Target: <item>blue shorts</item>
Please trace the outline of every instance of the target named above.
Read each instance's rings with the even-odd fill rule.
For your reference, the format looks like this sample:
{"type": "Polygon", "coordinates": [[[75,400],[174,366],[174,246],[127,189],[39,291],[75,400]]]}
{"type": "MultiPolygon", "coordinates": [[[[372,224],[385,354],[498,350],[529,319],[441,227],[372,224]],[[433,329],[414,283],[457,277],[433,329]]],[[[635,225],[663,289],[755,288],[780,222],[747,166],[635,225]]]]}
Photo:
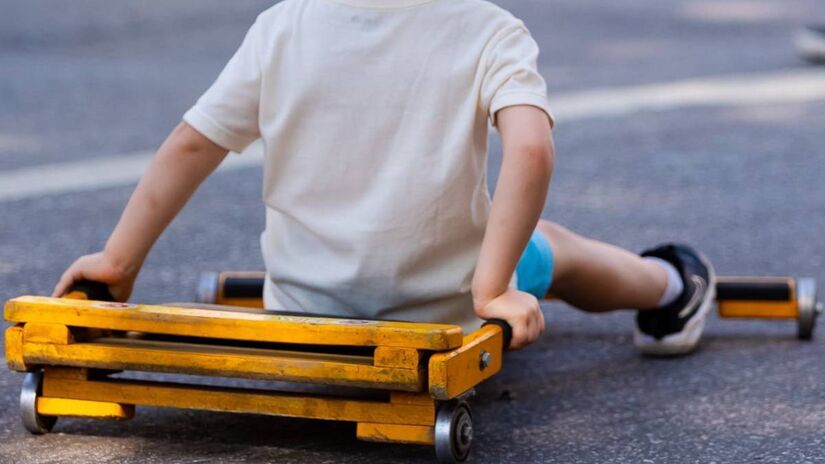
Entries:
{"type": "Polygon", "coordinates": [[[552,283],[553,267],[554,263],[553,256],[553,252],[549,242],[539,231],[534,231],[516,267],[516,272],[517,286],[518,290],[526,292],[535,296],[539,299],[544,299],[552,283]]]}

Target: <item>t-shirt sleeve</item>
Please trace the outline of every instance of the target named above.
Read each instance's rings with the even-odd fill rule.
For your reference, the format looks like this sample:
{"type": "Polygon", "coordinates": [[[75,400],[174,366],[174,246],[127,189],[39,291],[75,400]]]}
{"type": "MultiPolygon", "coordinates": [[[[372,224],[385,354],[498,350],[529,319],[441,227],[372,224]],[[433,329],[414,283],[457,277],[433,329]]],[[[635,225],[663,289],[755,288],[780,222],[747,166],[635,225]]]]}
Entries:
{"type": "Polygon", "coordinates": [[[554,122],[547,100],[547,89],[545,81],[538,71],[537,62],[540,48],[522,23],[508,31],[498,40],[492,44],[486,60],[487,67],[482,84],[481,95],[482,103],[491,121],[495,124],[495,116],[498,111],[506,107],[521,105],[528,105],[538,107],[546,113],[552,126],[554,122]]]}
{"type": "Polygon", "coordinates": [[[218,145],[235,152],[240,153],[251,143],[260,137],[258,116],[261,84],[260,48],[262,42],[260,21],[257,21],[250,29],[240,47],[229,61],[214,83],[183,116],[183,120],[199,132],[218,145]]]}

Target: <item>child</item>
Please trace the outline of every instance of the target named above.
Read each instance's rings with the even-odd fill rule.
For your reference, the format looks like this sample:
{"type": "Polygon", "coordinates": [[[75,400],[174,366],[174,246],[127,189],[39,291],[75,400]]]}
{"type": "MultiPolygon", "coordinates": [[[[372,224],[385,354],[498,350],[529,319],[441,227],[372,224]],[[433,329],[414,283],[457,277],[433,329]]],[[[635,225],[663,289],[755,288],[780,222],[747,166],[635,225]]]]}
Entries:
{"type": "Polygon", "coordinates": [[[696,345],[715,291],[711,264],[688,247],[673,245],[658,247],[640,257],[615,247],[586,239],[550,222],[539,222],[552,172],[554,153],[545,83],[537,70],[538,47],[521,21],[500,8],[482,0],[285,0],[261,14],[215,83],[186,114],[158,152],[135,191],[103,251],[79,258],[63,275],[53,293],[59,296],[80,278],[106,282],[117,299],[126,301],[149,249],[200,184],[221,163],[229,150],[240,153],[254,140],[262,138],[265,153],[263,199],[267,207],[261,245],[268,275],[264,298],[266,307],[343,316],[457,323],[467,331],[477,328],[483,319],[506,319],[513,328],[512,349],[534,342],[546,326],[537,300],[549,292],[584,311],[639,308],[635,341],[645,354],[686,354],[696,345]],[[494,202],[485,188],[488,121],[500,131],[504,155],[494,202]]]}

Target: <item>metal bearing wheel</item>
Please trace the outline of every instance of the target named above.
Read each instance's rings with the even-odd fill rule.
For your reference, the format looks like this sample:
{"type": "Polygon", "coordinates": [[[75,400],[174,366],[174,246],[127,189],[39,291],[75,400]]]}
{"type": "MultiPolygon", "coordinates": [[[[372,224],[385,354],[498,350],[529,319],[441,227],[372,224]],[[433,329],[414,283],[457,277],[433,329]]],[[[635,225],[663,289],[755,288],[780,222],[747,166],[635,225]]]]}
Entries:
{"type": "Polygon", "coordinates": [[[451,401],[440,404],[437,412],[434,432],[435,438],[435,449],[438,462],[445,463],[465,462],[470,452],[473,438],[473,428],[471,411],[467,401],[451,401]]]}
{"type": "Polygon", "coordinates": [[[798,311],[798,338],[802,340],[809,340],[812,338],[817,316],[822,309],[817,303],[816,286],[816,281],[812,278],[801,278],[797,280],[798,311]]]}
{"type": "Polygon", "coordinates": [[[195,301],[196,303],[215,304],[216,302],[220,280],[220,273],[208,272],[201,275],[198,285],[195,301]]]}
{"type": "Polygon", "coordinates": [[[20,407],[22,423],[27,430],[33,434],[39,435],[47,433],[53,429],[58,417],[48,416],[43,416],[37,413],[37,397],[42,394],[42,372],[33,372],[25,374],[20,396],[20,407]]]}

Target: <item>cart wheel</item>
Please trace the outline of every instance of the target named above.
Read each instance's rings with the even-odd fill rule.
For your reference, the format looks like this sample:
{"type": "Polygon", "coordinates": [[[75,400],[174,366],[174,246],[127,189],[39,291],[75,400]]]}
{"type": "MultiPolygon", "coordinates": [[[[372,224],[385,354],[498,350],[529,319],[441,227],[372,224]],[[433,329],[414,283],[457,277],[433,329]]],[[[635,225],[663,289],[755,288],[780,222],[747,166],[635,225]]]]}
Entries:
{"type": "Polygon", "coordinates": [[[220,283],[220,274],[213,272],[202,273],[199,281],[195,301],[196,303],[215,304],[217,299],[219,283],[220,283]]]}
{"type": "Polygon", "coordinates": [[[817,304],[816,285],[815,279],[811,278],[800,278],[797,282],[798,308],[799,312],[798,319],[798,338],[802,340],[809,340],[812,338],[817,316],[820,309],[817,304]]]}
{"type": "Polygon", "coordinates": [[[472,417],[469,405],[464,401],[449,401],[441,404],[438,409],[435,426],[435,448],[437,460],[442,463],[453,463],[465,461],[469,454],[473,438],[473,430],[472,417]]]}
{"type": "Polygon", "coordinates": [[[37,397],[41,394],[42,386],[42,372],[26,373],[23,383],[20,396],[20,407],[22,423],[27,430],[33,434],[38,435],[47,433],[53,429],[58,417],[48,416],[43,416],[37,413],[36,405],[37,401],[37,397]]]}

